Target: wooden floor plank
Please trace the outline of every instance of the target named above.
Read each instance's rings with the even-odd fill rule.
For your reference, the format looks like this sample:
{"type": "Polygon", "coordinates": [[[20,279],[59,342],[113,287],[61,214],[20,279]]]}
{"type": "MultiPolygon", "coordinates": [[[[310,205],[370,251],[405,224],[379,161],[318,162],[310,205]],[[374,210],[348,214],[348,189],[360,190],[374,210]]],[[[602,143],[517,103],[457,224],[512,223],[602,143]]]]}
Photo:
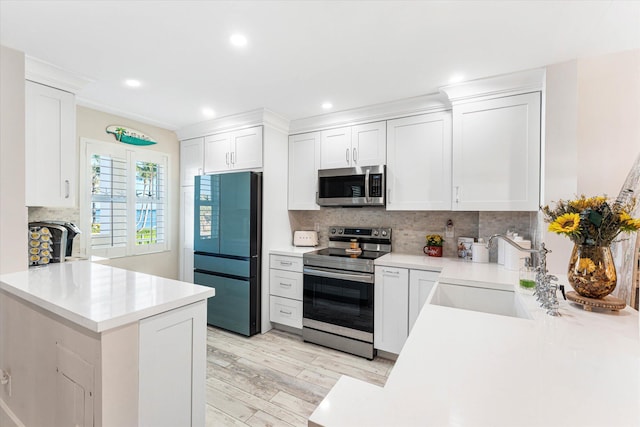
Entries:
{"type": "Polygon", "coordinates": [[[215,390],[220,393],[225,394],[235,399],[242,401],[251,406],[257,408],[259,412],[265,412],[286,423],[292,425],[302,425],[306,424],[306,418],[302,416],[287,410],[266,400],[239,389],[230,384],[212,377],[207,379],[207,387],[215,390]]]}
{"type": "Polygon", "coordinates": [[[249,338],[208,326],[207,336],[207,426],[262,426],[303,427],[307,425],[307,419],[342,375],[348,375],[378,385],[384,385],[395,362],[377,357],[373,361],[302,341],[300,335],[274,329],[265,334],[258,334],[249,338]]]}
{"type": "Polygon", "coordinates": [[[281,391],[276,394],[271,400],[271,402],[288,409],[304,415],[308,418],[313,412],[317,406],[317,404],[312,404],[303,399],[297,397],[288,393],[281,391]]]}
{"type": "Polygon", "coordinates": [[[206,413],[206,427],[247,427],[248,425],[226,414],[222,411],[215,407],[211,405],[207,404],[206,413]]]}
{"type": "Polygon", "coordinates": [[[247,424],[253,427],[282,427],[307,426],[306,422],[299,424],[292,425],[284,422],[268,413],[261,411],[259,411],[247,421],[247,424]]]}

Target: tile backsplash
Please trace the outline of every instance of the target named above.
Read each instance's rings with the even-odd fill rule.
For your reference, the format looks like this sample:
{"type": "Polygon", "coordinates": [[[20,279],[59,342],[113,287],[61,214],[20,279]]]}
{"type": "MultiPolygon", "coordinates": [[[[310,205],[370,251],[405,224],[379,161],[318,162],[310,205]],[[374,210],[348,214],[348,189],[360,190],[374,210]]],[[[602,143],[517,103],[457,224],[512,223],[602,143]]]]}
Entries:
{"type": "MultiPolygon", "coordinates": [[[[493,234],[504,233],[508,230],[515,231],[526,238],[537,241],[536,232],[538,227],[537,212],[471,212],[449,211],[389,211],[378,208],[323,208],[317,211],[289,211],[292,236],[295,230],[319,230],[319,244],[325,247],[328,243],[328,228],[333,225],[352,226],[392,227],[392,247],[394,252],[413,254],[422,254],[426,234],[440,234],[444,236],[447,221],[451,219],[454,224],[454,238],[445,238],[443,254],[446,257],[457,257],[457,237],[481,237],[486,239],[493,234]]],[[[79,210],[67,208],[28,208],[29,221],[62,220],[79,224],[79,210]]],[[[493,244],[490,253],[490,261],[495,262],[497,258],[497,244],[493,244]]],[[[74,242],[74,255],[78,255],[79,245],[77,236],[74,242]]]]}
{"type": "MultiPolygon", "coordinates": [[[[411,254],[422,254],[426,234],[439,234],[444,235],[447,222],[450,218],[454,224],[454,238],[445,238],[444,257],[457,257],[457,237],[488,238],[491,234],[504,233],[508,230],[514,230],[528,239],[535,235],[537,224],[537,212],[470,212],[448,211],[389,211],[378,208],[322,208],[317,211],[288,211],[292,230],[319,230],[319,245],[328,245],[328,228],[333,225],[350,226],[392,227],[392,251],[411,254]]],[[[495,261],[497,257],[496,248],[492,247],[489,260],[495,261]]]]}

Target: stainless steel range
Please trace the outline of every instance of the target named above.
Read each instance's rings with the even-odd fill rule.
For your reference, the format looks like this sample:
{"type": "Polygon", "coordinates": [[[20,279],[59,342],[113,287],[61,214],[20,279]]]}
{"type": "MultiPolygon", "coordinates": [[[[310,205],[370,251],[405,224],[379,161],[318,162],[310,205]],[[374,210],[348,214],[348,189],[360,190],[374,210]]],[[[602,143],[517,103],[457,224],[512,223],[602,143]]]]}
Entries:
{"type": "Polygon", "coordinates": [[[332,226],[329,230],[329,243],[328,248],[303,254],[304,271],[303,316],[303,340],[311,342],[372,359],[375,354],[373,345],[374,311],[374,259],[391,252],[391,228],[376,228],[332,226]]]}

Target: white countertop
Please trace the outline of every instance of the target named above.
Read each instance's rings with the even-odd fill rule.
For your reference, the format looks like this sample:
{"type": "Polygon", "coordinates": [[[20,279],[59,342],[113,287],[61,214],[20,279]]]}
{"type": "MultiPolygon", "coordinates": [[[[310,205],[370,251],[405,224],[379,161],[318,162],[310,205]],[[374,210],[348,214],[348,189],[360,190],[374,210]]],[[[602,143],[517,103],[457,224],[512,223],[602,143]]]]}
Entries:
{"type": "Polygon", "coordinates": [[[28,270],[0,276],[0,290],[18,297],[94,332],[101,332],[127,324],[214,296],[216,291],[211,288],[112,267],[86,261],[76,261],[29,268],[28,270]]]}
{"type": "MultiPolygon", "coordinates": [[[[518,294],[534,319],[529,320],[426,304],[420,314],[383,389],[348,377],[342,377],[310,418],[310,425],[328,426],[563,426],[640,426],[640,337],[638,329],[638,313],[629,307],[618,313],[586,311],[562,299],[560,303],[560,317],[547,316],[532,296],[518,294]]],[[[376,260],[379,265],[441,271],[441,281],[464,284],[501,283],[512,288],[519,274],[494,264],[483,264],[453,259],[391,254],[376,260]]]]}
{"type": "Polygon", "coordinates": [[[280,255],[296,257],[302,257],[304,253],[307,253],[324,248],[320,246],[312,247],[297,247],[292,245],[292,246],[285,247],[273,249],[270,249],[269,252],[272,255],[280,255]]]}

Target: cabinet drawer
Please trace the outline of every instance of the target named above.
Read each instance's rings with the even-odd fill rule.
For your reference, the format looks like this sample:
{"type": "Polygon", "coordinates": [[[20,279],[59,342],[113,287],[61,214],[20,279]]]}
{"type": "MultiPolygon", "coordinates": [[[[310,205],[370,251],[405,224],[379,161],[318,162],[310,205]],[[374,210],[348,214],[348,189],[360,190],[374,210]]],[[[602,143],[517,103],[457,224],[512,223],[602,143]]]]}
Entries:
{"type": "Polygon", "coordinates": [[[300,329],[302,328],[302,313],[303,305],[302,301],[297,301],[276,296],[270,296],[270,320],[273,322],[289,326],[300,329]]]}
{"type": "Polygon", "coordinates": [[[302,257],[294,257],[278,255],[270,255],[270,268],[274,268],[284,270],[292,271],[301,273],[303,270],[303,262],[302,257]]]}
{"type": "Polygon", "coordinates": [[[274,269],[270,269],[270,294],[302,301],[303,293],[303,273],[282,270],[274,269]]]}

